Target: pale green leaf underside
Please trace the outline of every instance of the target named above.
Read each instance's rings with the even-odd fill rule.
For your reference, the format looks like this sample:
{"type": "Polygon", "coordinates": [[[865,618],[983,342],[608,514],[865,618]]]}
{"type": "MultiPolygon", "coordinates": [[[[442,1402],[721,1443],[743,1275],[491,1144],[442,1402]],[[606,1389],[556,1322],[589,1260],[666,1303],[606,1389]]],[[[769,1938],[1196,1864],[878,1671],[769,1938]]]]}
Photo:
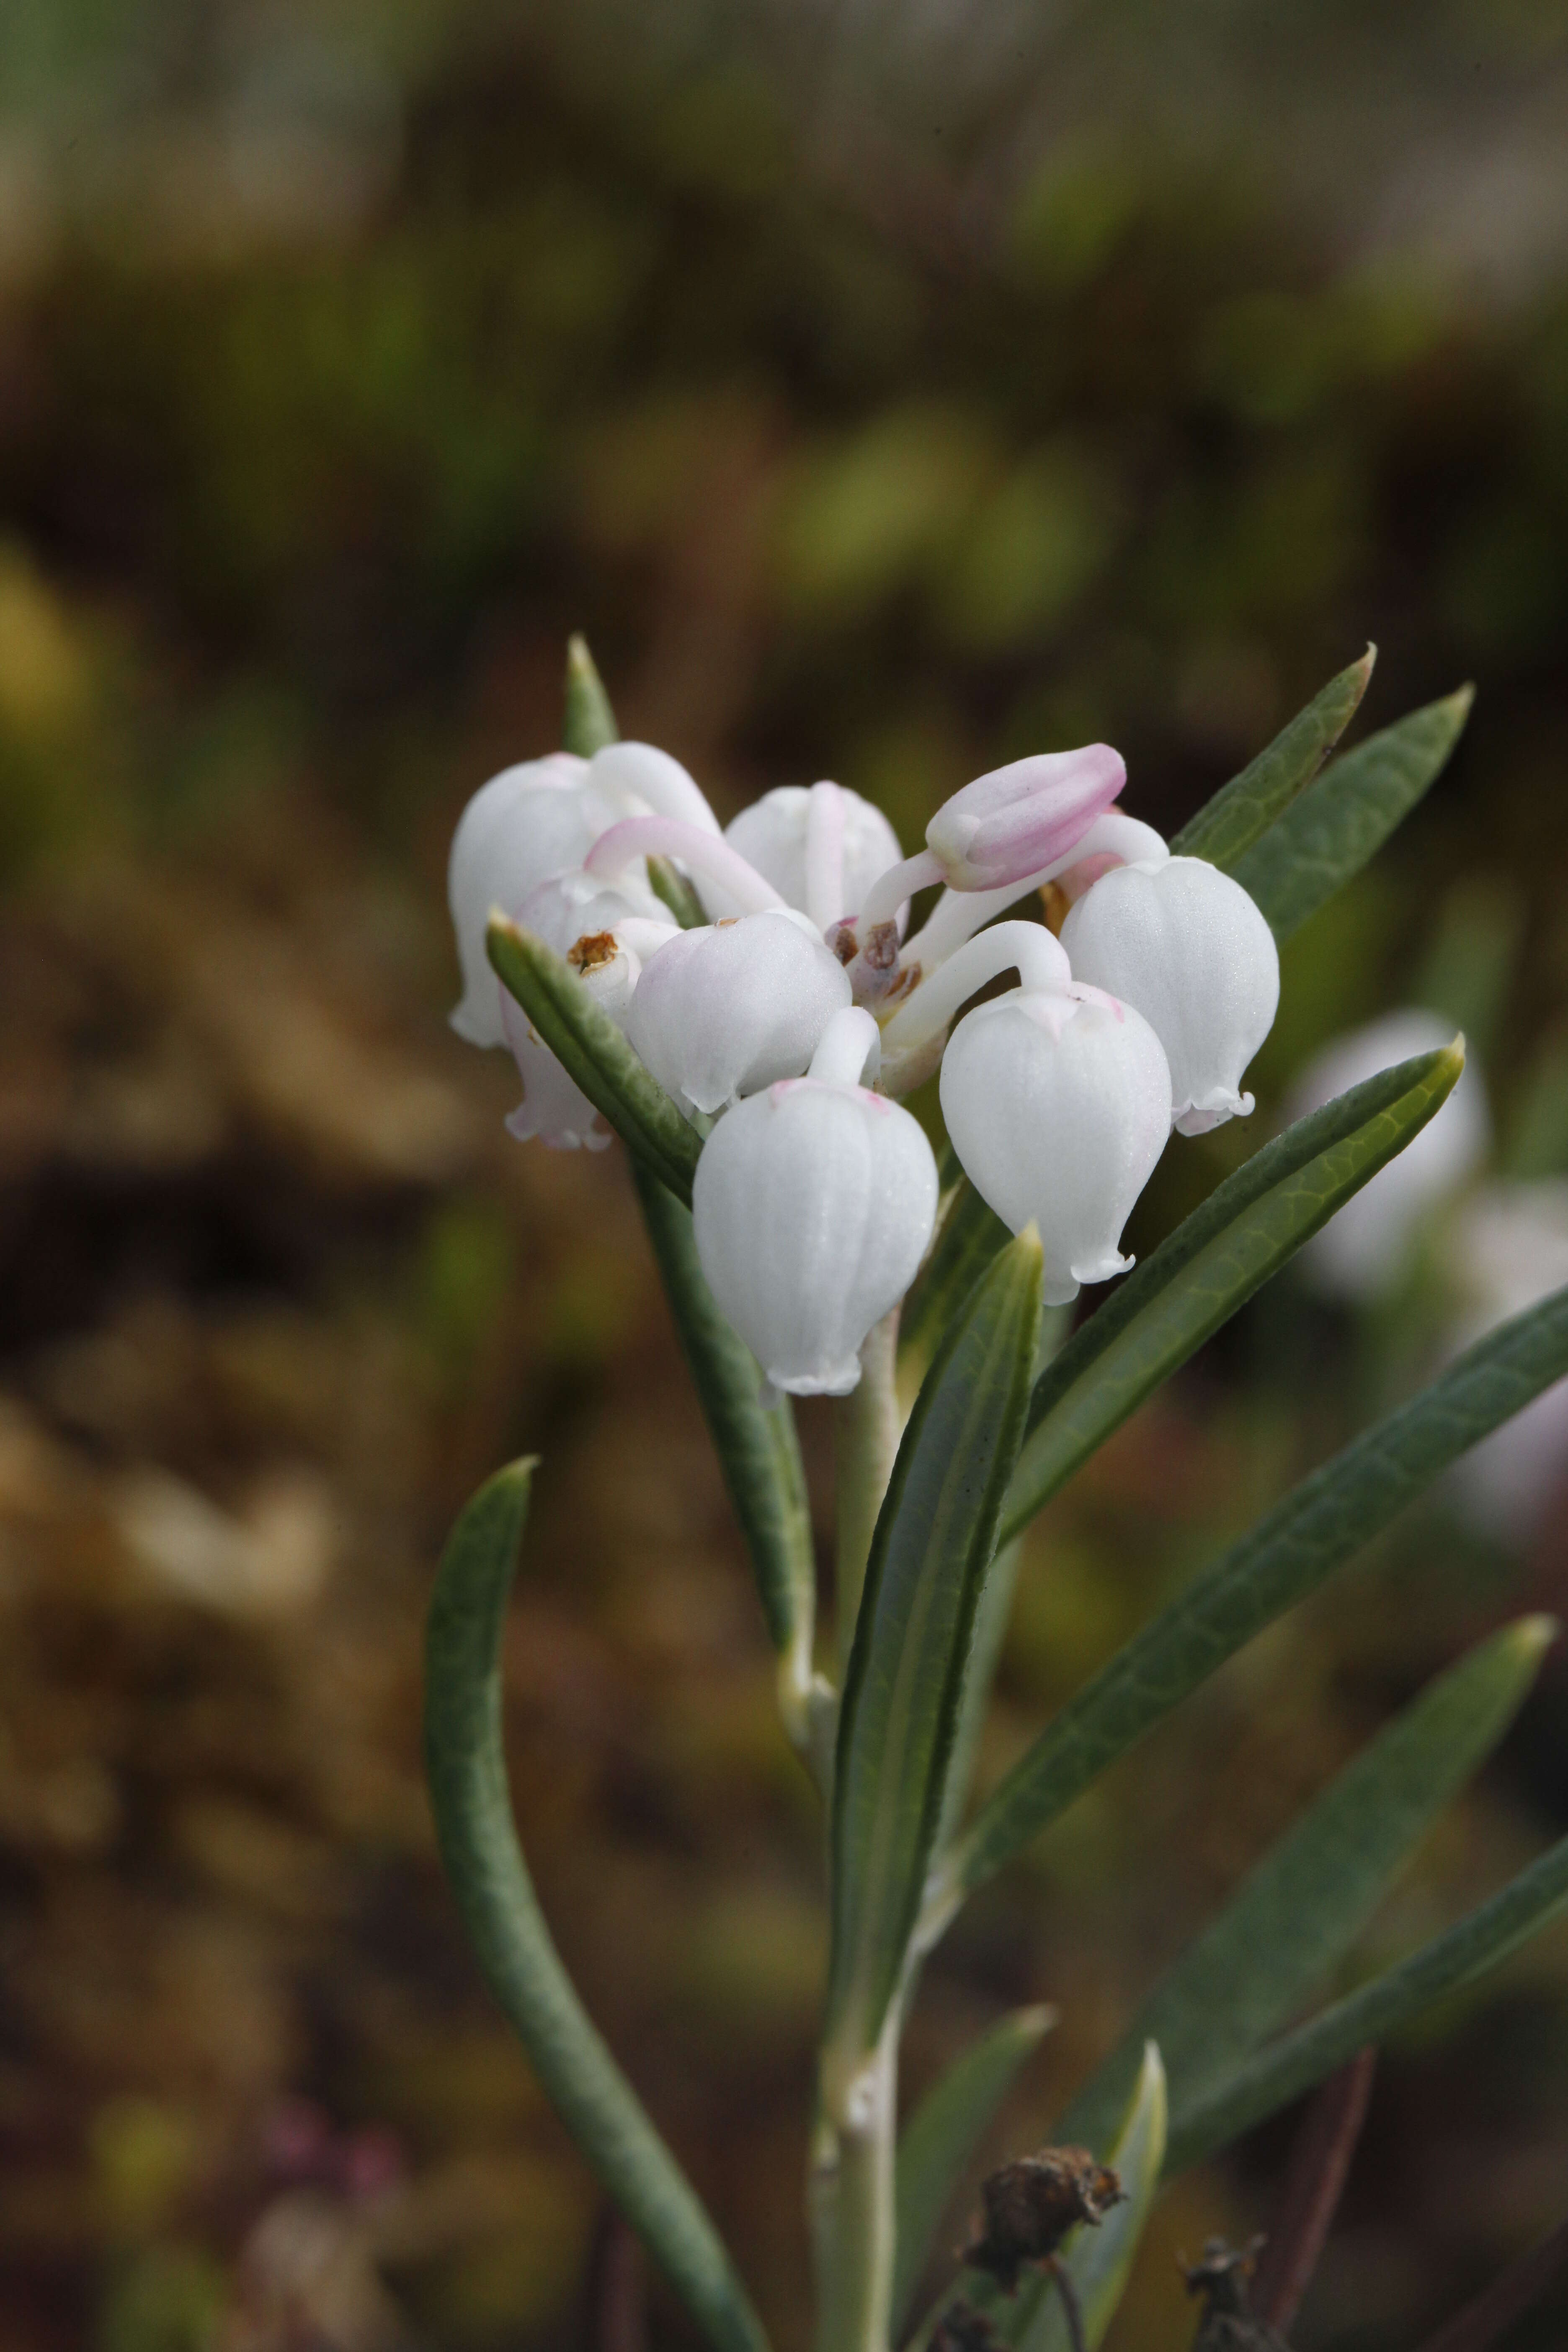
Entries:
{"type": "Polygon", "coordinates": [[[898,1454],[874,1535],[843,1696],[837,1752],[832,1832],[833,1929],[826,2033],[848,2052],[871,2049],[901,1976],[942,1812],[976,1607],[994,1550],[997,1515],[1021,1437],[1040,1317],[1041,1251],[1032,1229],[1004,1251],[952,1327],[926,1377],[898,1454]]]}
{"type": "Polygon", "coordinates": [[[1368,862],[1439,774],[1462,731],[1474,695],[1469,687],[1406,716],[1334,761],[1242,856],[1231,870],[1261,908],[1280,941],[1288,938],[1368,862]]]}
{"type": "Polygon", "coordinates": [[[595,1003],[565,960],[534,934],[498,914],[491,917],[486,939],[490,962],[544,1043],[554,1052],[577,1085],[629,1148],[688,1207],[702,1139],[649,1073],[610,1016],[595,1003]]]}
{"type": "Polygon", "coordinates": [[[815,1605],[815,1565],[808,1496],[791,1403],[787,1398],[764,1410],[756,1360],[721,1313],[700,1271],[689,1213],[654,1175],[634,1158],[633,1175],[676,1324],[752,1565],[773,1646],[782,1654],[809,1637],[815,1605]]]}
{"type": "Polygon", "coordinates": [[[1457,1046],[1396,1064],[1292,1126],[1227,1178],[1085,1323],[1037,1383],[1029,1412],[1029,1428],[1004,1511],[1003,1539],[1019,1531],[1115,1429],[1426,1124],[1449,1094],[1463,1066],[1457,1046]]]}
{"type": "Polygon", "coordinates": [[[458,1522],[440,1563],[429,1614],[426,1648],[426,1748],[428,1780],[441,1854],[476,1955],[495,1996],[520,2036],[545,2090],[604,2185],[658,2262],[716,2352],[765,2352],[766,2337],[712,2222],[575,1995],[543,1919],[513,1826],[503,1746],[500,1656],[505,1610],[525,1520],[533,1464],[525,1460],[497,1474],[479,1491],[458,1522]]]}
{"type": "Polygon", "coordinates": [[[1173,855],[1204,858],[1227,873],[1314,777],[1360,704],[1372,674],[1376,650],[1370,646],[1362,657],[1331,678],[1247,767],[1217,792],[1170,843],[1173,855]]]}
{"type": "Polygon", "coordinates": [[[1208,1928],[1190,1945],[1140,2008],[1117,2050],[1072,2105],[1058,2128],[1064,2139],[1097,2144],[1127,2097],[1145,2041],[1157,2040],[1168,2071],[1173,2109],[1198,2105],[1331,1977],[1439,1811],[1491,1752],[1515,1717],[1556,1627],[1550,1618],[1523,1619],[1480,1645],[1417,1697],[1340,1774],[1249,1874],[1208,1928]]]}
{"type": "Polygon", "coordinates": [[[1565,1288],[1496,1329],[1455,1360],[1432,1386],[1374,1426],[1300,1484],[1133,1638],[1063,1709],[984,1805],[943,1874],[965,1889],[980,1883],[1018,1851],[1258,1632],[1316,1589],[1428,1486],[1449,1464],[1568,1371],[1568,1293],[1565,1288]]]}
{"type": "Polygon", "coordinates": [[[1057,2019],[1057,2012],[1046,2005],[1019,2010],[1000,2021],[955,2061],[922,2100],[899,2140],[896,2174],[897,2245],[892,2299],[893,2328],[900,2326],[924,2265],[934,2251],[935,2232],[980,2142],[1018,2073],[1057,2019]]]}
{"type": "Polygon", "coordinates": [[[1495,1966],[1531,1936],[1568,1911],[1568,1839],[1563,1839],[1463,1921],[1258,2053],[1203,2102],[1173,2117],[1167,2168],[1173,2173],[1201,2160],[1327,2076],[1361,2050],[1395,2032],[1437,2001],[1495,1966]]]}

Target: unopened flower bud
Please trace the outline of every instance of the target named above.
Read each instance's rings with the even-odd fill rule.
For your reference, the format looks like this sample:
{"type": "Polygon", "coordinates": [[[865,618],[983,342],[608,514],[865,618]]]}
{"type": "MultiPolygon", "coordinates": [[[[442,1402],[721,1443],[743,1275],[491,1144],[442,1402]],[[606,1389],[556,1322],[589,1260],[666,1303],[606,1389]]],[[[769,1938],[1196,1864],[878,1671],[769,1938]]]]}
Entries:
{"type": "Polygon", "coordinates": [[[779,910],[674,933],[644,966],[628,1010],[626,1034],[645,1064],[668,1092],[698,1112],[710,1113],[777,1080],[803,1075],[832,1015],[850,1003],[850,982],[842,965],[803,920],[779,910]]]}
{"type": "Polygon", "coordinates": [[[940,1092],[943,1118],[957,1157],[982,1196],[1015,1234],[1035,1222],[1044,1248],[1046,1303],[1063,1305],[1076,1297],[1081,1283],[1106,1280],[1132,1264],[1118,1248],[1122,1227],[1163,1149],[1171,1125],[1171,1083],[1166,1055],[1152,1028],[1137,1012],[1094,988],[1076,983],[1065,990],[1017,992],[979,1005],[958,1023],[942,1058],[940,1092]]]}
{"type": "Polygon", "coordinates": [[[1271,929],[1255,902],[1239,884],[1203,859],[1178,856],[1117,866],[1097,879],[1068,914],[1060,934],[1076,978],[1109,992],[1141,1013],[1157,1033],[1170,1064],[1174,1122],[1184,1134],[1201,1134],[1233,1117],[1251,1114],[1254,1098],[1241,1091],[1241,1076],[1271,1028],[1280,992],[1279,955],[1271,929]]]}
{"type": "Polygon", "coordinates": [[[921,1128],[907,1111],[856,1083],[878,1045],[875,1022],[853,1007],[834,1015],[805,1077],[783,1081],[740,1102],[724,1115],[703,1148],[693,1187],[695,1240],[702,1269],[719,1306],[752,1350],[774,1388],[799,1394],[847,1394],[859,1381],[861,1342],[909,1286],[931,1238],[939,1195],[935,1160],[921,1128]]]}
{"type": "Polygon", "coordinates": [[[1125,783],[1125,763],[1110,746],[1096,743],[1073,751],[1031,755],[981,777],[946,802],[927,827],[927,845],[940,860],[949,884],[961,888],[991,888],[1016,881],[1022,883],[1075,845],[1095,817],[1116,799],[1125,783]]]}

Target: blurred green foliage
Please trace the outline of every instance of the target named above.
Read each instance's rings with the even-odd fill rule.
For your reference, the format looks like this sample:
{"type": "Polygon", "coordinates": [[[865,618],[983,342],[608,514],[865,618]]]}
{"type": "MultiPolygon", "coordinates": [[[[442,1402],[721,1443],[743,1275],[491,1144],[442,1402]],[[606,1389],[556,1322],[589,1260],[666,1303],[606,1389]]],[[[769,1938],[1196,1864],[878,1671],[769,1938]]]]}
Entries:
{"type": "MultiPolygon", "coordinates": [[[[786,2344],[799,2317],[798,2111],[820,1937],[809,1811],[775,1741],[765,1655],[615,1162],[520,1153],[498,1131],[511,1084],[438,1037],[452,982],[440,881],[453,817],[482,777],[556,740],[566,632],[587,630],[626,732],[668,743],[722,803],[828,772],[880,800],[910,843],[941,796],[1002,758],[1103,735],[1127,753],[1132,811],[1171,831],[1370,637],[1381,647],[1367,728],[1475,677],[1479,698],[1456,761],[1388,854],[1289,943],[1280,1020],[1257,1070],[1262,1122],[1321,1038],[1401,996],[1440,1005],[1480,1042],[1516,1173],[1568,1169],[1568,280],[1552,254],[1549,160],[1568,18],[1523,4],[1051,14],[861,11],[836,52],[815,13],[342,0],[311,10],[16,0],[0,15],[0,864],[6,897],[3,1507],[21,1542],[0,1817],[16,1874],[18,2059],[0,2065],[6,2340],[29,2352],[198,2344],[272,2195],[256,2145],[268,2098],[296,2087],[403,2135],[416,2185],[384,2225],[338,2200],[356,2294],[379,2263],[435,2342],[568,2341],[587,2189],[474,1988],[430,1861],[418,1789],[413,1648],[430,1557],[456,1503],[506,1453],[541,1445],[540,1583],[520,1598],[514,1733],[527,1838],[595,2004],[721,2209],[786,2344]],[[1520,201],[1488,208],[1468,143],[1501,122],[1520,201]],[[1416,185],[1438,242],[1371,234],[1416,185]],[[206,1599],[178,1584],[198,1529],[206,1599]]],[[[1392,1538],[1365,1597],[1256,1644],[1147,1767],[1134,1759],[983,1902],[929,1974],[913,2054],[918,2078],[1002,2005],[1051,1996],[1065,2016],[1009,2128],[1033,2136],[1165,1957],[1381,1716],[1495,1613],[1568,1596],[1560,1543],[1521,1571],[1430,1516],[1392,1538]]],[[[1387,1369],[1281,1283],[1049,1515],[1023,1574],[986,1773],[1196,1564],[1342,1434],[1387,1369]]],[[[1350,2344],[1451,2304],[1552,2202],[1566,2069],[1561,1954],[1419,2067],[1389,2066],[1381,2172],[1310,2340],[1350,2344]],[[1507,2128],[1465,2137],[1480,2070],[1507,2128]]],[[[1567,1797],[1559,1683],[1378,1932],[1406,1943],[1491,1880],[1567,1797]]],[[[1263,2221],[1273,2142],[1172,2199],[1126,2341],[1186,2326],[1166,2251],[1263,2221]]],[[[1131,1236],[1143,1249],[1252,1142],[1235,1126],[1167,1158],[1131,1236]]]]}

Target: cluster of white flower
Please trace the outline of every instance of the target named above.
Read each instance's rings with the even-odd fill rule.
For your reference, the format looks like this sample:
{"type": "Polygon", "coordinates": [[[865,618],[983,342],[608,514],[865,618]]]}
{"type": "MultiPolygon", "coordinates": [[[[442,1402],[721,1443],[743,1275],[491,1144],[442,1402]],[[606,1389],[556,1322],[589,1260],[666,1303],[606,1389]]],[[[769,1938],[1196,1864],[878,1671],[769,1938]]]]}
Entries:
{"type": "Polygon", "coordinates": [[[1126,771],[1109,746],[1026,758],[980,778],[943,804],[910,859],[877,808],[832,782],[773,790],[721,830],[695,781],[665,752],[626,741],[584,761],[563,754],[509,769],[488,782],[464,811],[451,850],[450,898],[466,987],[453,1024],[472,1043],[511,1046],[525,1091],[510,1131],[566,1148],[608,1142],[591,1105],[500,986],[486,958],[485,925],[498,907],[565,956],[656,1078],[708,1132],[695,1176],[696,1246],[713,1295],[779,1390],[844,1394],[858,1380],[861,1342],[907,1289],[931,1241],[938,1205],[937,1168],[922,1129],[896,1101],[940,1065],[942,1113],[957,1156],[977,1191],[1015,1233],[1033,1222],[1043,1244],[1047,1300],[1059,1304],[1125,1268],[1121,1232],[1173,1129],[1196,1135],[1254,1107],[1240,1080],[1274,1020],[1279,962],[1269,927],[1244,889],[1205,861],[1171,855],[1160,835],[1113,807],[1126,771]],[[698,893],[708,923],[682,930],[649,881],[649,858],[674,860],[698,893]],[[992,919],[1051,880],[1071,903],[1058,939],[1038,921],[992,919]],[[942,891],[920,931],[906,937],[911,898],[938,883],[942,891]],[[1012,971],[1019,984],[956,1017],[980,989],[1012,971]]]}

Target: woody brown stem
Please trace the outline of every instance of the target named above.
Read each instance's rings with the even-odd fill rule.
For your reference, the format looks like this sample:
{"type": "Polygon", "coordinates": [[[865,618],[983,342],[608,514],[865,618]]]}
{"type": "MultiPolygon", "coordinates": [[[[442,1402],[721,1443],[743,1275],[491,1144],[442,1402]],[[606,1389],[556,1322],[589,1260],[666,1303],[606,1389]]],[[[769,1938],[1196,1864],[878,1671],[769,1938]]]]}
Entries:
{"type": "Polygon", "coordinates": [[[1295,2142],[1279,2213],[1257,2269],[1252,2294],[1254,2311],[1264,2323],[1282,2334],[1289,2328],[1315,2271],[1336,2211],[1365,2117],[1375,2063],[1375,2051],[1365,2049],[1321,2086],[1308,2107],[1295,2142]]]}

